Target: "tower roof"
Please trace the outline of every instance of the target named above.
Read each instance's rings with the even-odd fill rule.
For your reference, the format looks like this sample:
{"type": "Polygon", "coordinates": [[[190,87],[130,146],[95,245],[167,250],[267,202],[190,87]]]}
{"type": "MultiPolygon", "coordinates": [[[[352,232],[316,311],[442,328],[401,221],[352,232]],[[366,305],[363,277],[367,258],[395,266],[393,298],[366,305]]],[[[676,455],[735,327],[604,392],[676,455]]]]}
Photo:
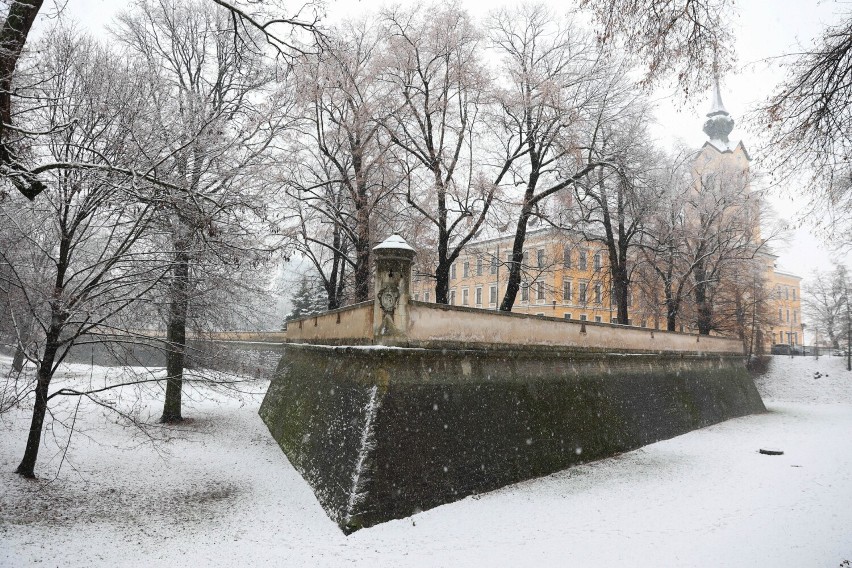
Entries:
{"type": "Polygon", "coordinates": [[[708,117],[703,126],[703,130],[707,135],[711,143],[718,148],[728,149],[730,143],[728,137],[734,126],[734,121],[724,106],[721,97],[718,78],[714,78],[714,89],[710,112],[706,113],[708,117]]]}

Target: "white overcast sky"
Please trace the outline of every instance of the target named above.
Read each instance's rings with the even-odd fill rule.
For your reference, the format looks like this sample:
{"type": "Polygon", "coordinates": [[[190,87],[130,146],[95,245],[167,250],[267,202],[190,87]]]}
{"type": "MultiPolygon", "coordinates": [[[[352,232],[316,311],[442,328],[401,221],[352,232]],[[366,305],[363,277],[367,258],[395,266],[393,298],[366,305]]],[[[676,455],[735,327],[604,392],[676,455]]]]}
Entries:
{"type": "MultiPolygon", "coordinates": [[[[782,77],[777,61],[767,60],[810,44],[825,26],[836,22],[842,12],[851,9],[848,0],[738,0],[736,23],[736,48],[739,55],[740,71],[722,80],[722,99],[735,121],[756,104],[765,99],[782,77]]],[[[653,132],[666,145],[678,138],[695,147],[701,146],[706,138],[701,130],[711,94],[697,98],[693,106],[683,106],[678,91],[661,88],[654,95],[658,105],[658,125],[653,132]]],[[[807,278],[816,270],[829,271],[832,259],[850,264],[850,259],[833,253],[807,229],[805,219],[805,227],[795,230],[788,244],[777,244],[774,248],[779,257],[779,267],[807,278]]],[[[120,10],[131,3],[124,0],[67,0],[65,15],[75,18],[79,23],[97,33],[120,10]]],[[[383,2],[368,0],[327,0],[329,20],[359,15],[382,6],[383,2]]],[[[803,203],[795,196],[801,192],[776,190],[770,200],[779,217],[794,223],[803,203]]],[[[504,3],[484,0],[455,0],[477,18],[484,17],[490,9],[504,3]]],[[[731,134],[732,139],[742,139],[747,148],[755,150],[759,144],[755,134],[738,127],[731,134]]],[[[565,10],[566,0],[547,0],[557,12],[565,10]]],[[[759,154],[752,151],[754,169],[760,170],[759,154]]],[[[412,3],[416,0],[403,0],[401,4],[412,3]]]]}

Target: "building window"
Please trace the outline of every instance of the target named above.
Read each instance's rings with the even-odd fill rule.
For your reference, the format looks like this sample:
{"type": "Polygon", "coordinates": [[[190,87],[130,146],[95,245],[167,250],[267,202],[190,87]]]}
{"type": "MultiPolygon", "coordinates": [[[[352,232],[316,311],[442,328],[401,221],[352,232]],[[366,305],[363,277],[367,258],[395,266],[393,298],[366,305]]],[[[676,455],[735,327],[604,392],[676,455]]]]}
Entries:
{"type": "Polygon", "coordinates": [[[482,302],[482,288],[483,287],[479,286],[475,288],[475,303],[477,306],[481,306],[482,302]]]}
{"type": "Polygon", "coordinates": [[[455,290],[451,290],[450,293],[449,300],[449,304],[451,305],[455,305],[456,303],[456,294],[455,290]]]}
{"type": "Polygon", "coordinates": [[[496,255],[491,257],[490,266],[490,273],[493,275],[497,274],[498,268],[498,259],[496,255]]]}
{"type": "Polygon", "coordinates": [[[587,252],[583,250],[584,251],[579,251],[578,268],[583,271],[587,270],[587,252]]]}
{"type": "Polygon", "coordinates": [[[587,321],[587,315],[583,314],[581,314],[579,319],[581,320],[579,321],[587,321]]]}
{"type": "Polygon", "coordinates": [[[795,310],[793,310],[793,323],[797,323],[797,311],[795,310]]]}
{"type": "Polygon", "coordinates": [[[779,343],[784,343],[783,331],[781,332],[779,332],[779,343]]]}
{"type": "Polygon", "coordinates": [[[602,292],[600,284],[596,284],[594,287],[595,303],[600,304],[602,301],[601,292],[602,292]]]}
{"type": "Polygon", "coordinates": [[[470,275],[470,262],[466,260],[463,264],[463,277],[467,279],[470,275]]]}
{"type": "Polygon", "coordinates": [[[792,290],[792,300],[795,301],[796,301],[796,290],[794,287],[792,290]]]}
{"type": "Polygon", "coordinates": [[[578,301],[582,304],[586,304],[587,300],[587,283],[579,283],[579,296],[578,301]]]}
{"type": "Polygon", "coordinates": [[[602,322],[602,320],[601,316],[595,316],[594,319],[595,322],[600,323],[602,322]]]}
{"type": "Polygon", "coordinates": [[[563,267],[569,269],[571,268],[571,251],[570,246],[566,245],[563,252],[563,267]]]}
{"type": "Polygon", "coordinates": [[[593,267],[596,271],[601,269],[601,255],[600,253],[596,253],[593,258],[593,267]]]}
{"type": "Polygon", "coordinates": [[[424,300],[425,302],[429,302],[430,300],[430,292],[426,291],[428,292],[424,292],[424,300]]]}
{"type": "Polygon", "coordinates": [[[478,276],[483,274],[483,261],[481,257],[477,258],[476,265],[476,273],[478,276]]]}
{"type": "Polygon", "coordinates": [[[565,313],[563,317],[564,317],[565,320],[571,320],[571,314],[569,313],[565,313]]]}
{"type": "Polygon", "coordinates": [[[788,308],[786,311],[786,322],[789,323],[790,321],[790,311],[788,308]]]}
{"type": "Polygon", "coordinates": [[[537,267],[540,268],[544,268],[545,264],[545,250],[543,249],[538,249],[537,252],[537,267]]]}
{"type": "Polygon", "coordinates": [[[567,303],[572,300],[572,282],[567,280],[563,280],[563,302],[567,303]]]}
{"type": "Polygon", "coordinates": [[[469,305],[469,289],[465,288],[462,291],[462,305],[466,306],[469,305]]]}
{"type": "Polygon", "coordinates": [[[452,279],[456,279],[457,274],[456,273],[456,265],[454,262],[451,266],[450,273],[450,278],[452,279]]]}
{"type": "Polygon", "coordinates": [[[785,299],[789,299],[789,289],[788,287],[784,287],[784,289],[785,299]]]}
{"type": "Polygon", "coordinates": [[[611,317],[610,320],[610,324],[616,324],[617,322],[617,318],[611,317]]]}
{"type": "Polygon", "coordinates": [[[545,299],[545,286],[544,282],[540,281],[536,283],[537,293],[537,300],[542,301],[546,300],[545,299]]]}
{"type": "Polygon", "coordinates": [[[522,297],[521,300],[523,302],[528,302],[529,300],[529,284],[527,283],[522,283],[521,286],[522,297]]]}
{"type": "MultiPolygon", "coordinates": [[[[778,313],[778,318],[779,322],[783,322],[783,317],[782,310],[783,309],[779,308],[778,313]]],[[[782,344],[783,342],[783,337],[782,339],[782,344]]]]}
{"type": "Polygon", "coordinates": [[[419,301],[419,293],[415,293],[414,295],[414,299],[415,301],[419,301]]]}
{"type": "Polygon", "coordinates": [[[489,291],[489,300],[490,304],[496,304],[497,302],[497,286],[495,285],[491,285],[489,291]]]}
{"type": "Polygon", "coordinates": [[[793,334],[793,343],[794,345],[798,345],[798,334],[799,333],[795,332],[793,334]]]}

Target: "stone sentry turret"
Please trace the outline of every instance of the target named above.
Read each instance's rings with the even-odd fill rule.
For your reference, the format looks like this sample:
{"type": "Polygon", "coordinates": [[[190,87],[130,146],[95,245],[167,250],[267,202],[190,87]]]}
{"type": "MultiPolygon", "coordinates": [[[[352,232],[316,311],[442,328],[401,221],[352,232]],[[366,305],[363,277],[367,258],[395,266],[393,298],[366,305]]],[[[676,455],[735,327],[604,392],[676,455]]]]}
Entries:
{"type": "Polygon", "coordinates": [[[376,263],[375,280],[375,298],[373,322],[374,339],[375,343],[396,343],[404,340],[408,331],[411,272],[415,251],[400,235],[394,234],[373,248],[376,263]]]}

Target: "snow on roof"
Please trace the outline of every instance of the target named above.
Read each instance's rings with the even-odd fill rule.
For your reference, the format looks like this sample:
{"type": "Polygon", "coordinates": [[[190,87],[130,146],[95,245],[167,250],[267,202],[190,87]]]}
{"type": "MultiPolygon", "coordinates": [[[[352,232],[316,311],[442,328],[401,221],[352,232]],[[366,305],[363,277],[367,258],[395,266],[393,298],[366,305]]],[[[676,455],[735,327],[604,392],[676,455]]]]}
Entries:
{"type": "Polygon", "coordinates": [[[708,118],[716,115],[725,115],[729,114],[725,108],[721,97],[719,85],[718,80],[714,80],[714,89],[713,96],[711,104],[711,109],[707,114],[708,118]]]}
{"type": "Polygon", "coordinates": [[[373,248],[373,250],[392,249],[414,251],[414,250],[400,235],[395,233],[373,248]]]}

